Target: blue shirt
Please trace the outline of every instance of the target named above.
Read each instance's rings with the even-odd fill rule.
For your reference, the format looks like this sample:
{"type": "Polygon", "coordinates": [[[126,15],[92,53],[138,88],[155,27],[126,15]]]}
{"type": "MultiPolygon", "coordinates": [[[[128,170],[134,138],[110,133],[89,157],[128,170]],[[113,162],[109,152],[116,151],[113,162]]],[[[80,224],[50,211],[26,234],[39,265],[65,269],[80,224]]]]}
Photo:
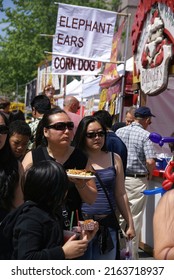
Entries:
{"type": "Polygon", "coordinates": [[[127,162],[127,150],[126,146],[122,140],[112,131],[108,131],[106,137],[106,147],[108,151],[113,152],[117,154],[121,157],[123,165],[124,172],[125,174],[127,162]]]}

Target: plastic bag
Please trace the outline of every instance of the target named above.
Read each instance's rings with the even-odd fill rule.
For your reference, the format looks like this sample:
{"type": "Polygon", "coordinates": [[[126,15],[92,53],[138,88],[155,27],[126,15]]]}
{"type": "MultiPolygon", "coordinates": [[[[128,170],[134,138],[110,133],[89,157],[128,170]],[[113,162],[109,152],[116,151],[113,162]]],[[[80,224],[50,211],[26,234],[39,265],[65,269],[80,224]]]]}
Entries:
{"type": "Polygon", "coordinates": [[[121,248],[120,253],[120,259],[125,260],[132,260],[132,241],[125,238],[124,237],[125,241],[125,247],[123,248],[121,248]]]}

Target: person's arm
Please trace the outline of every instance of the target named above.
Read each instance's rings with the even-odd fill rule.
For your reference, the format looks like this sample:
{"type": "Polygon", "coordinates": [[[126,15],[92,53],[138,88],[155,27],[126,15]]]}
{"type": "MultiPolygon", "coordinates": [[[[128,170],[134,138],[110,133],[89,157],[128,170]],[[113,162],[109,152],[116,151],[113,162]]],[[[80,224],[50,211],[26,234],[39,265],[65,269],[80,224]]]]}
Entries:
{"type": "Polygon", "coordinates": [[[21,205],[24,201],[23,194],[21,186],[21,184],[18,184],[18,185],[15,191],[14,196],[13,202],[12,205],[12,209],[16,208],[21,205]]]}
{"type": "Polygon", "coordinates": [[[97,190],[94,179],[86,180],[80,179],[76,179],[72,178],[74,179],[68,179],[74,183],[79,193],[82,200],[87,203],[90,204],[94,203],[96,199],[97,195],[97,190]]]}
{"type": "MultiPolygon", "coordinates": [[[[41,215],[39,210],[34,212],[23,212],[23,214],[19,216],[16,222],[14,229],[14,252],[17,259],[22,260],[57,260],[72,259],[77,258],[83,255],[87,248],[88,244],[88,237],[85,233],[81,240],[76,239],[75,233],[63,246],[61,245],[62,241],[60,237],[62,234],[60,227],[60,225],[57,225],[58,221],[56,220],[49,220],[46,215],[41,215]]],[[[97,223],[94,232],[94,235],[98,229],[97,223]]],[[[91,234],[91,239],[93,236],[91,234]]]]}
{"type": "Polygon", "coordinates": [[[32,153],[30,150],[25,156],[22,162],[22,164],[25,171],[29,166],[31,166],[33,164],[32,153]]]}
{"type": "Polygon", "coordinates": [[[154,258],[157,260],[163,260],[165,259],[170,260],[174,260],[174,213],[173,209],[174,201],[174,191],[173,189],[171,190],[166,192],[160,199],[154,213],[153,220],[153,228],[154,250],[154,258]]]}
{"type": "Polygon", "coordinates": [[[129,238],[133,238],[135,235],[134,225],[133,222],[132,215],[130,210],[129,203],[126,191],[124,181],[125,183],[124,176],[123,167],[121,159],[119,155],[115,154],[115,166],[117,173],[116,179],[115,194],[116,204],[118,207],[118,209],[125,220],[127,224],[127,226],[126,233],[129,238]]]}
{"type": "Polygon", "coordinates": [[[146,160],[146,164],[149,174],[148,175],[148,179],[151,180],[152,179],[152,175],[153,171],[155,168],[155,160],[153,159],[148,159],[146,160]]]}
{"type": "Polygon", "coordinates": [[[19,182],[15,190],[14,195],[13,201],[12,204],[12,209],[15,208],[16,208],[21,205],[24,201],[22,187],[22,179],[24,171],[23,167],[21,163],[22,162],[18,162],[18,165],[20,177],[19,182]]]}

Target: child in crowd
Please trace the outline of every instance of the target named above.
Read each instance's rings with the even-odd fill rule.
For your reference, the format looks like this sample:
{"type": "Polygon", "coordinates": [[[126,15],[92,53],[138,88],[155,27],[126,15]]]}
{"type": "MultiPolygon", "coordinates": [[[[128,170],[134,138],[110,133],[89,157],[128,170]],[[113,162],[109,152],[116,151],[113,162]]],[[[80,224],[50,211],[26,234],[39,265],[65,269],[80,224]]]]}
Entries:
{"type": "Polygon", "coordinates": [[[87,232],[82,232],[81,237],[78,241],[75,234],[64,244],[63,232],[62,207],[68,191],[68,178],[66,172],[61,164],[51,160],[49,160],[36,163],[27,170],[23,189],[25,203],[9,214],[3,222],[4,230],[4,234],[8,239],[12,241],[13,252],[12,255],[12,259],[56,260],[73,259],[77,258],[83,255],[87,248],[89,240],[95,235],[98,228],[97,223],[95,223],[95,228],[91,233],[87,232]]]}

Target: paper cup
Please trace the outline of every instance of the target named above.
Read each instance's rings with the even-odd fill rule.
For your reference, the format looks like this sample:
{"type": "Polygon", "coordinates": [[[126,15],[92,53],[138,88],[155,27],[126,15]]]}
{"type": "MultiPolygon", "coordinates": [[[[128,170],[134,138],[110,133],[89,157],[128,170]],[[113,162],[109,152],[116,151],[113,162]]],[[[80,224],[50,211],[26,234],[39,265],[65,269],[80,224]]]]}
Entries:
{"type": "Polygon", "coordinates": [[[79,234],[73,231],[65,230],[63,231],[64,237],[64,243],[66,243],[69,239],[71,236],[76,235],[76,239],[78,239],[79,235],[79,234]]]}

